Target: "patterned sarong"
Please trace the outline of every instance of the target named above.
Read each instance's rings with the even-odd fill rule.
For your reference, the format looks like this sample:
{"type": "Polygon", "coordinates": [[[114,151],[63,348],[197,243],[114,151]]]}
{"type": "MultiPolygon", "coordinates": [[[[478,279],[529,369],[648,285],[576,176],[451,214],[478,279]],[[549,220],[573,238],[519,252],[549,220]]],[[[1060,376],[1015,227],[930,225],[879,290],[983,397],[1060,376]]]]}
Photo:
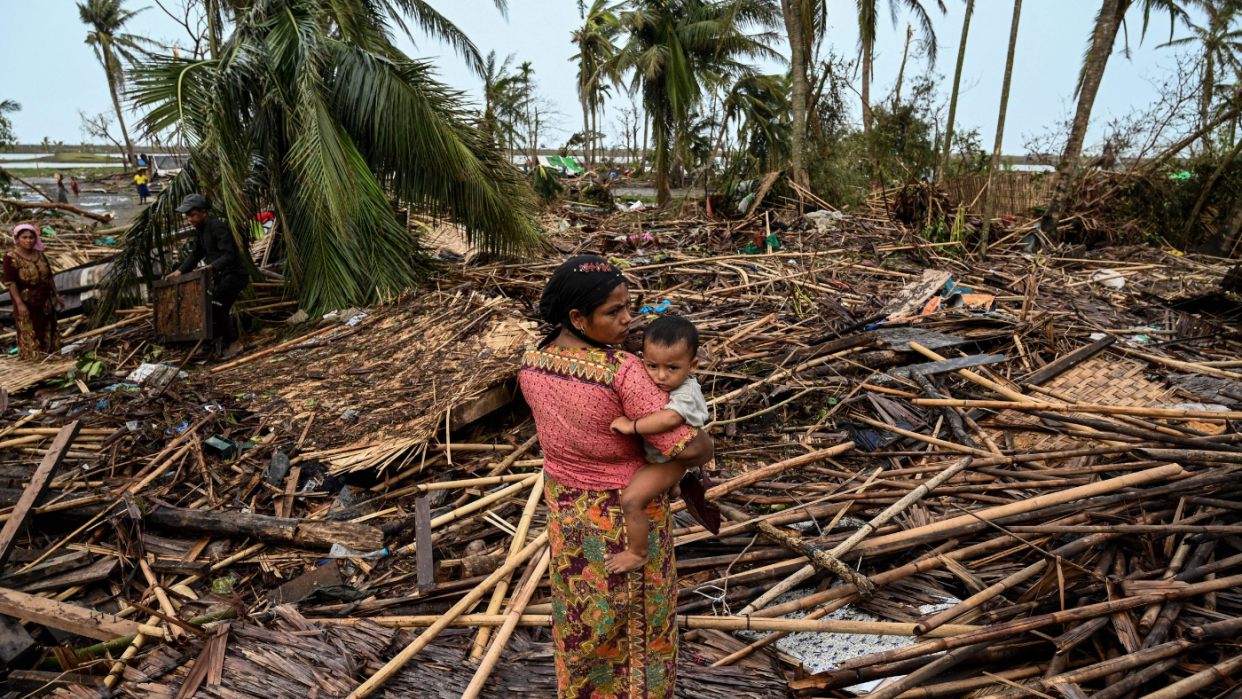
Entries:
{"type": "Polygon", "coordinates": [[[668,496],[666,492],[648,506],[650,559],[646,566],[626,574],[609,574],[604,567],[604,553],[620,553],[628,547],[618,490],[596,491],[566,487],[548,478],[545,487],[545,499],[549,506],[554,637],[559,699],[672,699],[676,676],[677,636],[675,623],[676,577],[668,496]]]}

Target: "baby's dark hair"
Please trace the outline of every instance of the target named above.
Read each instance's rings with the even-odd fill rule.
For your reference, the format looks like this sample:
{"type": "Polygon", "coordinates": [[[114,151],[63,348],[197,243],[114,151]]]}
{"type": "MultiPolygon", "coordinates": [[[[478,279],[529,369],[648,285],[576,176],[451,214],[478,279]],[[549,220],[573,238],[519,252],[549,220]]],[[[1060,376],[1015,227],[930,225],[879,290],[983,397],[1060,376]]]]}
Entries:
{"type": "Polygon", "coordinates": [[[699,345],[699,334],[694,324],[682,316],[661,316],[647,326],[644,335],[644,342],[651,342],[663,347],[674,347],[684,342],[689,348],[691,357],[696,356],[699,345]]]}

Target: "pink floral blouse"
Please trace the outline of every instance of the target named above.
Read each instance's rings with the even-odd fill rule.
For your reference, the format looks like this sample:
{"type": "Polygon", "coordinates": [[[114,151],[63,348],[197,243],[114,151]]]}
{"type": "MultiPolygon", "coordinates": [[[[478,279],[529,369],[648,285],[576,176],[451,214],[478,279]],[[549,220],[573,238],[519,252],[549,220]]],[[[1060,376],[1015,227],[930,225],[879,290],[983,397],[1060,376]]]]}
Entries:
{"type": "Polygon", "coordinates": [[[698,432],[696,428],[684,425],[668,433],[638,437],[613,433],[609,427],[617,417],[640,418],[662,410],[668,401],[668,394],[660,390],[647,375],[637,357],[621,350],[571,349],[549,346],[541,350],[530,348],[524,354],[519,379],[523,395],[531,407],[545,458],[544,468],[548,477],[565,486],[593,490],[612,490],[626,487],[635,472],[646,464],[641,439],[646,439],[669,458],[679,454],[698,432]]]}

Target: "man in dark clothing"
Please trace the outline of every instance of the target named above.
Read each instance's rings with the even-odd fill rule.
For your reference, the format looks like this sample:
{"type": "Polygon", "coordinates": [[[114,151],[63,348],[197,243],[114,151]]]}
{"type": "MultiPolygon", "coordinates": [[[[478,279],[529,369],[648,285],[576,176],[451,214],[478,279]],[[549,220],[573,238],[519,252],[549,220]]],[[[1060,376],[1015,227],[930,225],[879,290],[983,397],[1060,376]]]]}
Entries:
{"type": "Polygon", "coordinates": [[[195,246],[190,255],[172,272],[164,278],[169,279],[194,270],[201,260],[211,270],[214,283],[212,294],[212,319],[214,336],[228,343],[223,353],[224,358],[232,357],[243,349],[238,330],[231,317],[231,309],[238,297],[251,282],[231,230],[226,222],[210,215],[208,201],[200,194],[189,194],[175,211],[184,214],[187,223],[195,227],[195,246]]]}

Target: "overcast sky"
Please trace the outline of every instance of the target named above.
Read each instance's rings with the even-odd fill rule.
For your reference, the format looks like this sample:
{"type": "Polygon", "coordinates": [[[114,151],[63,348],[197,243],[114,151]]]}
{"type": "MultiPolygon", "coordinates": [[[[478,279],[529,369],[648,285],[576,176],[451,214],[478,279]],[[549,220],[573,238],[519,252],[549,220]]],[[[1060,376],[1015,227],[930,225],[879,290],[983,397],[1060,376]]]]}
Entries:
{"type": "MultiPolygon", "coordinates": [[[[112,110],[104,73],[84,40],[87,29],[80,21],[74,0],[0,0],[0,98],[20,101],[23,109],[12,117],[20,141],[37,144],[45,137],[70,143],[81,143],[79,109],[92,114],[112,110]]],[[[1100,0],[1027,0],[1022,18],[1004,144],[1006,154],[1021,154],[1024,134],[1039,132],[1072,111],[1071,95],[1086,39],[1100,0]]],[[[570,33],[580,22],[575,0],[511,0],[507,21],[489,0],[431,0],[434,6],[462,28],[485,54],[492,49],[501,57],[514,52],[517,62],[531,60],[541,89],[563,112],[561,135],[543,142],[557,147],[582,119],[575,92],[570,33]]],[[[979,128],[989,149],[993,141],[1013,2],[981,0],[977,4],[968,42],[958,122],[979,128]]],[[[1150,102],[1156,94],[1148,81],[1171,66],[1171,50],[1155,48],[1168,39],[1168,20],[1161,19],[1140,47],[1137,11],[1131,14],[1132,54],[1129,60],[1118,54],[1111,59],[1098,97],[1088,145],[1102,137],[1099,124],[1150,102]]],[[[883,26],[879,41],[873,95],[888,93],[898,73],[908,16],[900,12],[895,29],[887,20],[887,4],[882,1],[883,26]]],[[[444,81],[477,97],[481,83],[454,53],[432,40],[421,40],[416,47],[403,38],[401,44],[413,56],[434,58],[444,81]]],[[[945,0],[950,12],[933,16],[939,47],[938,73],[944,75],[947,95],[959,43],[964,1],[945,0]]],[[[150,0],[129,0],[129,8],[150,7],[131,23],[131,32],[186,45],[185,33],[150,0]]],[[[830,0],[830,41],[839,52],[854,56],[858,47],[852,0],[830,0]]],[[[615,133],[613,112],[600,123],[615,133]]],[[[927,69],[923,64],[907,68],[907,75],[927,69]]],[[[165,0],[165,6],[177,6],[181,0],[165,0]]]]}

